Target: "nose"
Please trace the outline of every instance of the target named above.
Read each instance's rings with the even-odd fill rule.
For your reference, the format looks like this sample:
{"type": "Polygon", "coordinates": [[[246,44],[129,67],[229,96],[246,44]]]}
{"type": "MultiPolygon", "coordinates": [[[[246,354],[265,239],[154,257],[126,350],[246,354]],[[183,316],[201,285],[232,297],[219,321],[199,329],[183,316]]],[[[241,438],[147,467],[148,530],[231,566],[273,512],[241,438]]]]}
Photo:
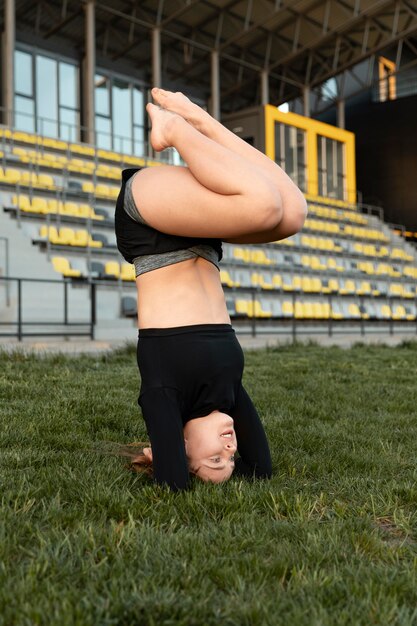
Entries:
{"type": "Polygon", "coordinates": [[[233,442],[228,442],[226,443],[225,444],[225,448],[226,450],[235,452],[237,449],[237,447],[235,443],[233,442]]]}

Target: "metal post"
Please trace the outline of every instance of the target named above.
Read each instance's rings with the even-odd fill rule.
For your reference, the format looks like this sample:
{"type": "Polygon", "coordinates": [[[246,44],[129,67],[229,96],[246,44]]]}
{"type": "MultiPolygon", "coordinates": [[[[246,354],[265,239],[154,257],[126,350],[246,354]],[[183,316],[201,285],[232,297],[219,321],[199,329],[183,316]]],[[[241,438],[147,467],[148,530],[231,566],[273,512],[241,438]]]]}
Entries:
{"type": "Polygon", "coordinates": [[[310,117],[310,89],[308,86],[304,86],[303,89],[303,113],[305,117],[310,117]]]}
{"type": "Polygon", "coordinates": [[[344,99],[341,99],[337,101],[337,123],[338,127],[344,129],[345,127],[345,103],[344,99]]]}
{"type": "Polygon", "coordinates": [[[9,241],[7,237],[0,237],[0,241],[4,241],[5,245],[5,261],[6,295],[6,306],[9,307],[10,305],[10,289],[9,280],[7,280],[9,276],[9,241]]]}
{"type": "Polygon", "coordinates": [[[293,311],[292,330],[292,340],[294,344],[296,341],[296,321],[295,312],[296,296],[295,291],[293,291],[292,296],[293,311]]]}
{"type": "Polygon", "coordinates": [[[220,121],[220,81],[219,54],[217,50],[212,50],[211,55],[211,116],[215,119],[220,121]]]}
{"type": "Polygon", "coordinates": [[[161,31],[160,27],[156,27],[152,29],[152,87],[162,87],[161,56],[161,31]]]}
{"type": "Polygon", "coordinates": [[[332,299],[331,294],[330,292],[328,296],[329,310],[329,315],[328,334],[330,338],[333,334],[332,314],[332,299]]]}
{"type": "Polygon", "coordinates": [[[4,7],[4,25],[2,53],[2,65],[3,83],[2,87],[3,95],[3,105],[4,109],[3,118],[3,123],[9,126],[13,126],[14,92],[14,60],[15,38],[15,0],[5,0],[4,7]]]}
{"type": "Polygon", "coordinates": [[[64,326],[68,325],[68,281],[64,279],[64,326]]]}
{"type": "Polygon", "coordinates": [[[256,327],[255,308],[255,288],[253,288],[252,290],[251,288],[252,306],[252,317],[251,319],[252,337],[256,337],[256,327]]]}
{"type": "Polygon", "coordinates": [[[269,75],[268,71],[264,69],[265,70],[262,70],[260,74],[261,82],[261,105],[267,105],[269,102],[269,75]]]}
{"type": "Polygon", "coordinates": [[[95,144],[95,102],[94,98],[95,82],[95,66],[96,62],[95,55],[95,0],[87,0],[84,5],[85,9],[85,52],[83,78],[84,108],[83,125],[85,128],[85,141],[91,144],[95,144]]]}
{"type": "Polygon", "coordinates": [[[90,315],[90,339],[94,341],[95,335],[96,313],[96,284],[92,281],[90,291],[91,304],[90,315]]]}
{"type": "Polygon", "coordinates": [[[17,279],[18,285],[18,341],[22,341],[22,290],[21,286],[22,280],[23,279],[17,279]]]}

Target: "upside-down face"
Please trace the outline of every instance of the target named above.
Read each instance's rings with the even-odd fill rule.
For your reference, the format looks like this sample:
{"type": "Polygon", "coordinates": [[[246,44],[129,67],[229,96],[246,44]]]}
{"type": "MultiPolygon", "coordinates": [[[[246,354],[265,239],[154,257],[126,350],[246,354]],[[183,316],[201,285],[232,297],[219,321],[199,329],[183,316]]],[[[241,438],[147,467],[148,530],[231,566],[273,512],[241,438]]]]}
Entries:
{"type": "Polygon", "coordinates": [[[219,411],[213,411],[209,415],[189,420],[184,427],[185,446],[191,472],[204,481],[219,483],[229,479],[234,469],[234,456],[237,449],[237,442],[233,419],[228,415],[219,411]]]}

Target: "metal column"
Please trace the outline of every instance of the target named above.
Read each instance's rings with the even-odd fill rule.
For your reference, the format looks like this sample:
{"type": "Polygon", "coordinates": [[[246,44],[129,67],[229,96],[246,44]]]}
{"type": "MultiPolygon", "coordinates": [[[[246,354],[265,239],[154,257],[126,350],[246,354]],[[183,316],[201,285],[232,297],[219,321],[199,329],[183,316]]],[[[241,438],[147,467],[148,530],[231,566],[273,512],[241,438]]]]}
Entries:
{"type": "Polygon", "coordinates": [[[345,127],[345,101],[346,100],[342,99],[337,101],[337,126],[340,128],[344,129],[345,127]]]}
{"type": "Polygon", "coordinates": [[[310,89],[308,86],[304,86],[303,89],[303,115],[307,117],[310,117],[310,89]]]}
{"type": "Polygon", "coordinates": [[[84,136],[84,140],[88,143],[95,144],[95,112],[94,95],[95,73],[95,0],[87,0],[85,4],[85,51],[83,79],[84,108],[83,125],[85,129],[84,136]]]}
{"type": "Polygon", "coordinates": [[[161,31],[160,27],[156,27],[152,29],[152,87],[162,87],[161,80],[162,82],[161,69],[161,31]]]}
{"type": "Polygon", "coordinates": [[[267,70],[262,70],[260,74],[261,82],[261,105],[265,105],[269,104],[269,74],[267,70]]]}
{"type": "Polygon", "coordinates": [[[4,9],[4,31],[2,41],[2,72],[3,76],[2,85],[3,98],[2,105],[4,107],[3,118],[3,123],[9,126],[13,126],[14,92],[14,59],[15,37],[15,0],[5,0],[4,9]]]}
{"type": "Polygon", "coordinates": [[[211,105],[211,109],[210,113],[213,118],[220,121],[220,83],[219,60],[219,54],[217,50],[212,50],[211,55],[211,97],[210,101],[211,105]]]}

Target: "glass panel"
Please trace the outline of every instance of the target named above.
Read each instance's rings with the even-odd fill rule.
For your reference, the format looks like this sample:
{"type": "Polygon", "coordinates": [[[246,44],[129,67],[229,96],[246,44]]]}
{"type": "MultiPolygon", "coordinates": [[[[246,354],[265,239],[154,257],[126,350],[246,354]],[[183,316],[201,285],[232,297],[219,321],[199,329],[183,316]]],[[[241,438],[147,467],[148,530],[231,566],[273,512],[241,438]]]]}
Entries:
{"type": "Polygon", "coordinates": [[[22,94],[22,95],[33,96],[33,87],[32,64],[32,55],[28,53],[15,50],[15,92],[22,94]]]}
{"type": "Polygon", "coordinates": [[[131,94],[129,84],[119,80],[113,80],[112,91],[112,102],[114,145],[114,149],[119,152],[126,153],[131,152],[132,148],[132,124],[131,101],[131,94]]]}
{"type": "Polygon", "coordinates": [[[78,107],[77,69],[77,67],[73,65],[62,62],[59,63],[59,82],[60,92],[59,96],[60,100],[60,104],[64,105],[67,107],[77,109],[78,107]]]}
{"type": "Polygon", "coordinates": [[[108,116],[110,115],[109,98],[109,79],[100,75],[96,75],[95,80],[95,109],[97,114],[108,116]]]}
{"type": "Polygon", "coordinates": [[[325,163],[323,163],[324,154],[323,147],[323,142],[324,138],[317,134],[317,141],[318,163],[318,193],[321,197],[325,195],[324,186],[324,179],[325,163]]]}
{"type": "Polygon", "coordinates": [[[107,149],[112,150],[111,133],[111,124],[110,119],[96,116],[96,143],[99,148],[107,149]]]}
{"type": "Polygon", "coordinates": [[[326,153],[327,175],[327,193],[329,197],[334,197],[335,193],[335,172],[336,168],[335,157],[335,142],[332,140],[326,138],[326,153]]]}
{"type": "Polygon", "coordinates": [[[78,136],[79,116],[78,112],[71,109],[60,108],[60,138],[65,140],[72,141],[78,141],[78,136]]]}
{"type": "Polygon", "coordinates": [[[146,145],[145,141],[144,128],[142,127],[135,126],[133,130],[134,134],[134,154],[138,156],[144,156],[147,154],[146,145]]]}
{"type": "Polygon", "coordinates": [[[144,126],[144,112],[145,114],[144,96],[143,91],[135,87],[133,90],[133,120],[134,124],[144,126]]]}
{"type": "Polygon", "coordinates": [[[36,56],[36,88],[37,110],[37,131],[43,134],[56,137],[58,133],[58,126],[57,122],[58,114],[57,89],[57,63],[55,60],[40,56],[36,56]]]}
{"type": "Polygon", "coordinates": [[[35,132],[34,115],[34,101],[31,99],[18,96],[15,96],[15,127],[20,130],[33,133],[35,132]]]}

